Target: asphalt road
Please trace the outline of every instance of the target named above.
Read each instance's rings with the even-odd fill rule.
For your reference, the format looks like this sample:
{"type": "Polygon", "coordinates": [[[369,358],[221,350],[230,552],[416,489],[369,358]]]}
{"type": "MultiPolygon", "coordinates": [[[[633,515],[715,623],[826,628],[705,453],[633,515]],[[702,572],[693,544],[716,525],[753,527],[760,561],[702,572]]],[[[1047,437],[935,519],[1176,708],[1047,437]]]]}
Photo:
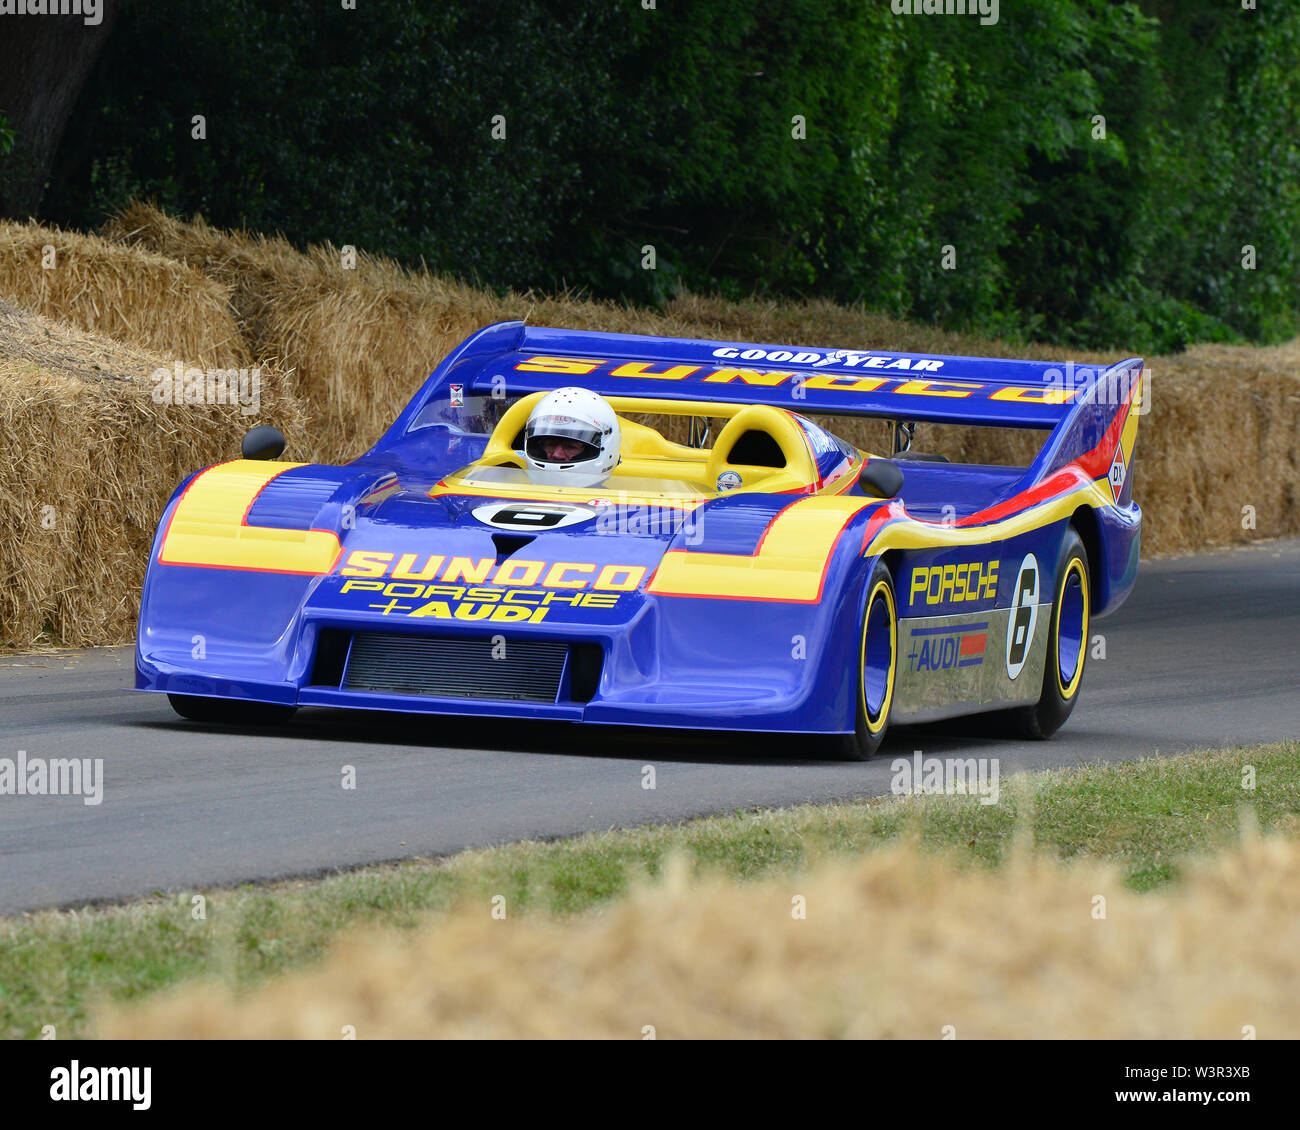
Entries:
{"type": "Polygon", "coordinates": [[[103,758],[103,801],[87,806],[81,796],[0,796],[0,914],[322,871],[529,838],[547,838],[736,809],[865,797],[889,792],[891,759],[912,754],[998,756],[1001,773],[1300,737],[1300,540],[1198,557],[1144,564],[1136,590],[1119,613],[1092,626],[1105,637],[1106,659],[1089,661],[1080,705],[1056,739],[1042,743],[1004,741],[981,719],[896,729],[874,762],[851,764],[812,759],[788,748],[760,746],[747,738],[571,726],[506,724],[372,713],[302,711],[286,730],[252,732],[180,722],[163,697],[133,692],[130,648],[0,658],[0,758],[103,758]],[[643,765],[656,766],[656,789],[641,788],[643,765]],[[356,788],[342,788],[344,766],[355,767],[356,788]]]}

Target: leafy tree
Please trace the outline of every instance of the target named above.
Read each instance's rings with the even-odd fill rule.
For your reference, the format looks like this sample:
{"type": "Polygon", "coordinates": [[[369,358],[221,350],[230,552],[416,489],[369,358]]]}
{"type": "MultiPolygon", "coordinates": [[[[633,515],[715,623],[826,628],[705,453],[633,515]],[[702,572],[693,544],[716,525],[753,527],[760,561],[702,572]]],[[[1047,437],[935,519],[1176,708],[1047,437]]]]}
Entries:
{"type": "Polygon", "coordinates": [[[0,152],[8,157],[0,170],[0,215],[10,214],[23,218],[37,210],[45,190],[45,186],[73,106],[108,38],[119,10],[119,0],[107,0],[99,12],[99,22],[90,26],[73,17],[18,16],[10,12],[3,21],[4,33],[0,37],[0,152]]]}
{"type": "Polygon", "coordinates": [[[329,238],[495,286],[577,289],[657,303],[681,286],[733,295],[822,295],[940,324],[1090,347],[1173,349],[1191,340],[1274,339],[1295,332],[1300,301],[1300,6],[1271,4],[1247,11],[1218,0],[1054,0],[1003,6],[996,27],[969,17],[894,16],[889,4],[820,0],[742,6],[731,0],[662,0],[651,10],[636,0],[386,0],[349,9],[307,0],[141,0],[125,9],[61,149],[45,211],[61,222],[91,226],[135,195],[220,224],[283,232],[299,244],[329,238]],[[1254,247],[1259,269],[1243,270],[1244,247],[1254,247]],[[653,247],[657,270],[642,269],[645,247],[653,247]]]}

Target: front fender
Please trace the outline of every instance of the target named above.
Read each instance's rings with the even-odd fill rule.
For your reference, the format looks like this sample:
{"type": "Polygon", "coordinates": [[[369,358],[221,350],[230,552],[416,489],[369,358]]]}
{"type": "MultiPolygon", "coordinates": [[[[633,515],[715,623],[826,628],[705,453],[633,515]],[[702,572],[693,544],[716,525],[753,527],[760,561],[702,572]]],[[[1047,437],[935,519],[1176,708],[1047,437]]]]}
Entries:
{"type": "Polygon", "coordinates": [[[167,503],[154,540],[143,585],[137,636],[137,687],[201,693],[206,670],[223,679],[237,678],[260,684],[291,685],[306,660],[299,653],[299,625],[303,605],[321,579],[331,572],[342,551],[347,530],[372,496],[393,478],[389,472],[317,465],[237,460],[204,469],[186,480],[167,503]],[[185,672],[185,687],[170,685],[185,672]]]}

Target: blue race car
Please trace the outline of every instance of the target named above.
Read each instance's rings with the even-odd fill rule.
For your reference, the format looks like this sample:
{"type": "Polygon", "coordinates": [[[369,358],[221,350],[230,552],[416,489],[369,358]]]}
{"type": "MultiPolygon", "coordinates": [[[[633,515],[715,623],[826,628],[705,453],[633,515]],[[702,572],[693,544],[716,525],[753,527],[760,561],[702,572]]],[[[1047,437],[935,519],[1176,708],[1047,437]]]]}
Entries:
{"type": "Polygon", "coordinates": [[[1046,738],[1068,718],[1081,690],[1090,621],[1117,608],[1136,580],[1141,521],[1130,474],[1141,406],[1142,360],[1085,370],[1032,362],[579,333],[504,322],[475,333],[440,364],[373,449],[343,467],[277,461],[284,443],[273,428],[256,428],[245,438],[244,457],[201,470],[182,483],[164,509],[142,589],[136,687],[164,694],[190,720],[273,722],[308,706],[814,735],[842,757],[869,757],[894,723],[1001,710],[1019,733],[1046,738]],[[908,450],[916,421],[1037,429],[1050,433],[1028,468],[957,464],[908,450]],[[893,450],[885,457],[860,451],[817,420],[859,415],[892,421],[893,450]],[[590,442],[604,451],[597,473],[569,477],[590,442]],[[677,416],[682,443],[665,438],[664,418],[677,416]],[[602,405],[595,423],[582,423],[588,400],[602,405]]]}

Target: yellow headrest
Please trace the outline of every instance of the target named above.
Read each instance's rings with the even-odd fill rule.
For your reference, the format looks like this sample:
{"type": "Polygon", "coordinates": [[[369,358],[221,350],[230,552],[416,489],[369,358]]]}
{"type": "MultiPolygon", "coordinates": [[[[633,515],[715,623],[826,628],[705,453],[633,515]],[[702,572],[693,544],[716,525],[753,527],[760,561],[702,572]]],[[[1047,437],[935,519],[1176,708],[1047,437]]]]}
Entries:
{"type": "Polygon", "coordinates": [[[710,454],[706,469],[706,475],[710,484],[716,484],[717,478],[726,471],[732,471],[740,475],[744,488],[761,482],[765,491],[800,488],[815,483],[817,476],[810,449],[801,429],[792,416],[784,410],[765,405],[751,405],[742,409],[731,418],[719,434],[710,454]],[[732,450],[743,436],[752,430],[770,435],[780,449],[785,460],[784,468],[735,463],[731,459],[732,450]]]}
{"type": "Polygon", "coordinates": [[[532,409],[547,393],[540,391],[525,396],[509,408],[496,425],[480,461],[492,466],[506,463],[521,467],[525,466],[512,446],[515,438],[525,427],[532,409]]]}

